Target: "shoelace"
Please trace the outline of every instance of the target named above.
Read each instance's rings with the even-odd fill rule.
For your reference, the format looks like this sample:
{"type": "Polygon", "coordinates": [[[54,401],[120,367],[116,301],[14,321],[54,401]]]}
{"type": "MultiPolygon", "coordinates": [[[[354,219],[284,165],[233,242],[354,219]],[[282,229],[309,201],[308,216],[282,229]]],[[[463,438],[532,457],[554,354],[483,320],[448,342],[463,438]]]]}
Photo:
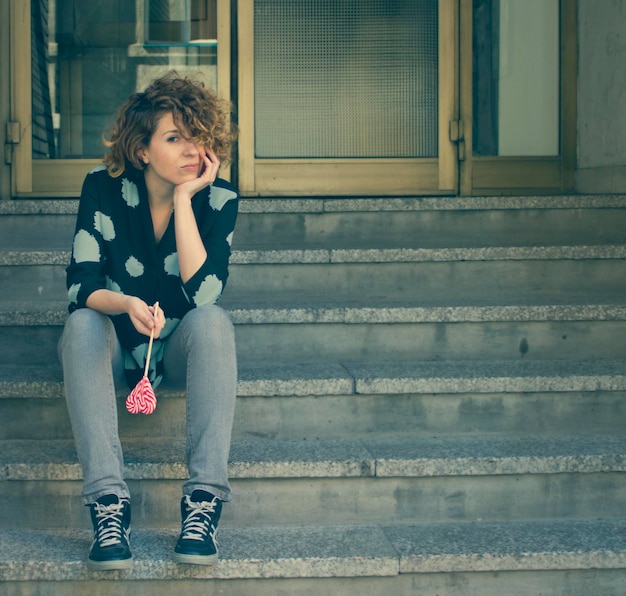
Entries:
{"type": "Polygon", "coordinates": [[[215,541],[216,528],[213,523],[212,516],[215,512],[216,501],[206,502],[207,501],[198,502],[192,501],[188,495],[185,497],[188,510],[187,516],[183,522],[182,535],[182,539],[204,541],[208,535],[215,541]]]}
{"type": "Polygon", "coordinates": [[[128,540],[128,536],[122,522],[122,515],[124,504],[122,502],[109,505],[103,505],[99,503],[95,503],[95,516],[98,523],[96,532],[97,534],[97,540],[101,547],[105,547],[120,544],[123,536],[128,540]]]}

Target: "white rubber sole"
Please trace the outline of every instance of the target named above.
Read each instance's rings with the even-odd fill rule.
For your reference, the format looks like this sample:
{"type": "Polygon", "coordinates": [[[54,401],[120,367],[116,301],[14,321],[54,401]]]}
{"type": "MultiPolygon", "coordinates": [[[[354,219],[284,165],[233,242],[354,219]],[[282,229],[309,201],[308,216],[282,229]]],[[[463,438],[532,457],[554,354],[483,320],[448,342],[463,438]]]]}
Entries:
{"type": "Polygon", "coordinates": [[[212,566],[217,564],[219,557],[218,553],[209,556],[197,555],[190,555],[174,552],[173,558],[176,563],[183,564],[199,565],[212,566]]]}
{"type": "Polygon", "coordinates": [[[133,564],[133,560],[132,557],[128,559],[119,560],[101,561],[95,561],[88,559],[87,564],[88,569],[92,571],[103,571],[126,570],[131,568],[133,564]]]}

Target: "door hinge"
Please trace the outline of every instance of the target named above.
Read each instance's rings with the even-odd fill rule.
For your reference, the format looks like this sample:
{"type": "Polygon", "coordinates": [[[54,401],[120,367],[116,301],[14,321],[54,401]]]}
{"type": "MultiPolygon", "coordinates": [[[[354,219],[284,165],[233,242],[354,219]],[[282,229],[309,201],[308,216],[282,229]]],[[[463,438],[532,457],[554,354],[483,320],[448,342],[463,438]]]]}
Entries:
{"type": "Polygon", "coordinates": [[[458,143],[458,157],[459,161],[465,161],[465,150],[464,127],[464,122],[461,120],[451,120],[449,128],[449,134],[451,142],[458,143]]]}
{"type": "Polygon", "coordinates": [[[6,123],[6,136],[4,148],[4,160],[6,164],[12,164],[13,158],[13,146],[19,144],[21,139],[21,128],[19,122],[11,121],[6,123]]]}
{"type": "Polygon", "coordinates": [[[10,121],[6,123],[6,142],[12,144],[19,144],[21,140],[21,127],[19,122],[15,121],[10,121]]]}

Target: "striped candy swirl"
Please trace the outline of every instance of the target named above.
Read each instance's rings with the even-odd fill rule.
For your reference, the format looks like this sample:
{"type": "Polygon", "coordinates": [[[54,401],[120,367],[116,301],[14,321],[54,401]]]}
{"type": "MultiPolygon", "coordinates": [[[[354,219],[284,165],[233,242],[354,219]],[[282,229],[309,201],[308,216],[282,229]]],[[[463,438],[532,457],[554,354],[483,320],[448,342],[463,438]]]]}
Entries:
{"type": "Polygon", "coordinates": [[[147,415],[153,413],[156,408],[157,401],[154,391],[148,378],[145,375],[134,388],[127,398],[126,403],[126,408],[130,413],[135,414],[141,413],[147,415]]]}

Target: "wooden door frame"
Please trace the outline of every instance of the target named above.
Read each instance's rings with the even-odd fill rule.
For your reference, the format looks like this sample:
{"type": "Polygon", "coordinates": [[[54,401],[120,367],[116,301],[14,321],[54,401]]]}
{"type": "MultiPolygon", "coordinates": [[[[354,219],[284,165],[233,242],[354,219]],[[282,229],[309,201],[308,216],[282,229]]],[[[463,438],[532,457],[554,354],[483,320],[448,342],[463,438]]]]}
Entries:
{"type": "MultiPolygon", "coordinates": [[[[560,156],[548,158],[472,158],[472,51],[471,0],[439,0],[457,6],[453,11],[440,10],[440,14],[453,14],[453,19],[443,26],[454,30],[454,43],[442,44],[440,35],[440,55],[453,58],[454,69],[440,78],[440,101],[445,102],[440,111],[439,131],[442,163],[449,164],[439,169],[435,159],[425,160],[418,166],[414,160],[306,160],[306,168],[301,168],[302,160],[254,160],[254,113],[249,107],[253,100],[253,54],[246,50],[246,44],[253,44],[253,36],[241,37],[241,30],[253,31],[251,0],[237,0],[240,53],[238,66],[240,139],[239,148],[239,179],[244,195],[289,195],[296,185],[302,194],[433,194],[492,195],[519,194],[550,194],[574,190],[576,160],[577,0],[560,0],[561,48],[560,156]],[[457,147],[449,141],[449,122],[458,118],[464,125],[464,135],[459,139],[467,159],[457,162],[457,147]],[[397,191],[385,185],[367,184],[384,178],[405,179],[405,188],[397,191]],[[336,187],[339,179],[348,180],[353,189],[344,193],[336,187]],[[257,186],[255,161],[259,162],[265,183],[257,186]],[[363,181],[361,164],[365,164],[371,174],[363,181]],[[528,170],[533,170],[534,182],[529,186],[528,170]]],[[[19,139],[11,143],[11,197],[57,197],[78,196],[85,172],[101,162],[91,159],[59,160],[32,160],[31,51],[30,0],[9,0],[8,10],[10,95],[9,114],[13,132],[17,131],[19,139]]],[[[223,98],[230,99],[230,0],[218,0],[219,45],[218,58],[218,91],[223,98]]]]}
{"type": "MultiPolygon", "coordinates": [[[[103,163],[98,159],[66,159],[32,160],[31,42],[31,13],[30,0],[10,0],[10,33],[11,121],[17,123],[20,131],[20,140],[13,147],[11,171],[11,193],[13,197],[28,198],[51,197],[79,197],[85,175],[92,168],[103,163]]],[[[230,102],[231,26],[231,0],[217,0],[218,41],[217,64],[217,93],[226,100],[230,102]]],[[[224,167],[219,175],[228,178],[230,169],[224,167]]]]}
{"type": "Polygon", "coordinates": [[[573,191],[575,184],[576,152],[577,54],[577,0],[559,0],[560,46],[559,155],[546,157],[474,157],[472,153],[473,91],[472,0],[460,0],[460,99],[461,119],[464,123],[465,159],[460,162],[460,195],[493,195],[530,194],[547,195],[573,191]]]}
{"type": "Polygon", "coordinates": [[[238,108],[240,135],[239,140],[238,185],[242,196],[385,195],[452,195],[458,193],[458,170],[457,147],[450,139],[450,122],[458,119],[459,104],[458,81],[458,0],[439,0],[439,158],[421,159],[273,159],[255,158],[254,84],[254,0],[237,0],[238,42],[238,108]]]}

